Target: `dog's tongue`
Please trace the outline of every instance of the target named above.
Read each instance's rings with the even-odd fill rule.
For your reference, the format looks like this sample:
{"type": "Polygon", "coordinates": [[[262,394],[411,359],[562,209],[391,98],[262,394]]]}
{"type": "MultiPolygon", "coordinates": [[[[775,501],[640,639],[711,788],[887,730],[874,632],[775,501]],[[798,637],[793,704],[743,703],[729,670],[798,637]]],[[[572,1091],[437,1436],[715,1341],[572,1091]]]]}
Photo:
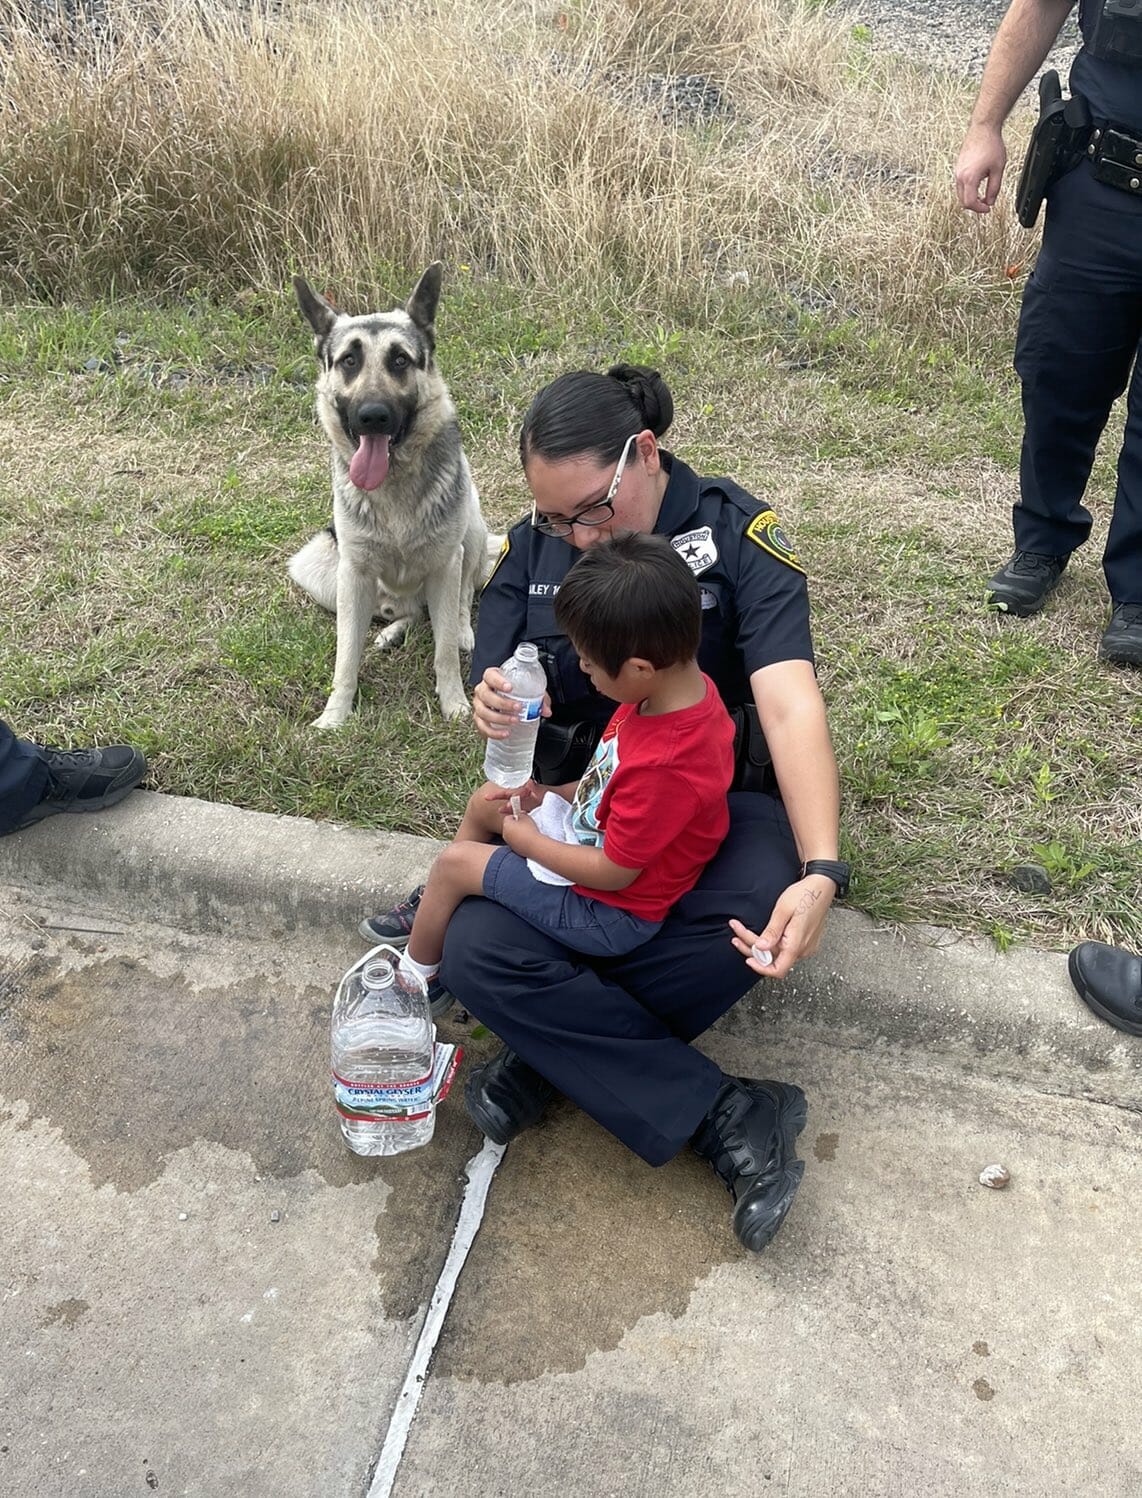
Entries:
{"type": "Polygon", "coordinates": [[[389,470],[390,456],[390,440],[388,436],[363,435],[350,463],[349,474],[352,483],[361,490],[370,491],[377,489],[384,481],[389,470]]]}

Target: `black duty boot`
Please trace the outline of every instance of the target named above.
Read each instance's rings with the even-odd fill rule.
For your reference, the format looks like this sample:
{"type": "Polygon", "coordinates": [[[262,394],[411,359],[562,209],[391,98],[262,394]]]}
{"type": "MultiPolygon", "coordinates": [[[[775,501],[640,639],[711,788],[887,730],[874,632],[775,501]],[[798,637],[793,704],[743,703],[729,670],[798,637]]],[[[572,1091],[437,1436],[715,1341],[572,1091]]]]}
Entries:
{"type": "Polygon", "coordinates": [[[111,807],[126,797],[147,773],[147,763],[142,751],[130,746],[116,745],[106,747],[70,751],[40,746],[39,753],[48,768],[48,778],[41,800],[26,813],[13,831],[29,826],[53,814],[69,812],[95,812],[111,807]]]}
{"type": "Polygon", "coordinates": [[[1102,637],[1099,653],[1102,660],[1115,664],[1142,667],[1142,603],[1115,603],[1109,623],[1102,637]]]}
{"type": "Polygon", "coordinates": [[[987,601],[1000,610],[1021,617],[1029,616],[1039,611],[1059,580],[1067,564],[1068,556],[1057,556],[1017,550],[1006,564],[989,580],[987,601]]]}
{"type": "Polygon", "coordinates": [[[691,1143],[698,1154],[710,1162],[734,1197],[733,1230],[744,1247],[755,1252],[764,1249],[779,1229],[791,1205],[803,1175],[805,1164],[794,1155],[796,1138],[804,1127],[808,1109],[803,1091],[796,1085],[727,1077],[691,1143]]]}
{"type": "Polygon", "coordinates": [[[1142,1035],[1142,958],[1110,945],[1089,941],[1074,947],[1068,958],[1068,967],[1072,981],[1081,998],[1097,1016],[1119,1029],[1131,1034],[1142,1035]]]}
{"type": "Polygon", "coordinates": [[[465,1100],[469,1114],[485,1135],[495,1143],[505,1145],[519,1133],[539,1122],[548,1104],[557,1094],[556,1088],[514,1053],[505,1047],[494,1058],[472,1070],[465,1087],[465,1100]]]}

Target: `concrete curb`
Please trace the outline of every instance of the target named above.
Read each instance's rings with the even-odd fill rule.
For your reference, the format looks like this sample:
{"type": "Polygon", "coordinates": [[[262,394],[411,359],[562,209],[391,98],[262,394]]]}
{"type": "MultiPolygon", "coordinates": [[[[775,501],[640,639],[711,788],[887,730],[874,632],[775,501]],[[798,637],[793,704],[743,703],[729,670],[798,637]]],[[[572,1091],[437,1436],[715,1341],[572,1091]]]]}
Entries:
{"type": "MultiPolygon", "coordinates": [[[[1142,1110],[1142,1042],[1098,1021],[1072,991],[1063,956],[1027,948],[1000,956],[988,942],[931,927],[884,930],[859,912],[838,908],[831,913],[822,949],[780,984],[762,982],[725,1018],[719,1029],[771,1045],[777,1040],[902,1049],[951,1058],[973,1074],[1034,1080],[1044,1089],[1142,1110]]],[[[355,927],[361,917],[397,899],[422,878],[440,844],[434,840],[248,811],[216,803],[138,791],[119,807],[90,819],[59,815],[0,842],[0,880],[73,903],[78,912],[103,911],[196,932],[273,937],[308,927],[355,927]]]]}

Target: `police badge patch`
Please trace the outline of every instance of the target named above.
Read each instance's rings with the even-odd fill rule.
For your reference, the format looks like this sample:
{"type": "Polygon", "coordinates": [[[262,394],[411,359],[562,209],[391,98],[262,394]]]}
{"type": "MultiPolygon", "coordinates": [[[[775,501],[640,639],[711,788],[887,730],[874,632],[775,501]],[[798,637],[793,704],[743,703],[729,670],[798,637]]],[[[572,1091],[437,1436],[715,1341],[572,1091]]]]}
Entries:
{"type": "Polygon", "coordinates": [[[689,532],[671,537],[670,544],[688,565],[693,574],[697,575],[711,567],[717,561],[718,552],[712,538],[712,529],[708,525],[689,532]]]}
{"type": "Polygon", "coordinates": [[[756,515],[748,524],[745,533],[753,542],[780,561],[803,574],[805,569],[781,527],[776,514],[771,510],[765,510],[756,515]]]}

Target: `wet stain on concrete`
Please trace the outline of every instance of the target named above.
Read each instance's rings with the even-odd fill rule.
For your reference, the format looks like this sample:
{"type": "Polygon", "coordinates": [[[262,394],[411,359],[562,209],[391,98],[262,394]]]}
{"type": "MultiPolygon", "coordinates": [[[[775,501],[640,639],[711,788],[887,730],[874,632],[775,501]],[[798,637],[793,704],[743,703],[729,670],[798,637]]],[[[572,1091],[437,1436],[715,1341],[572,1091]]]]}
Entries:
{"type": "Polygon", "coordinates": [[[380,1161],[357,1158],[343,1143],[332,1104],[329,1079],[328,1028],[331,994],[300,983],[284,972],[241,988],[193,989],[180,978],[160,978],[134,958],[93,954],[89,962],[64,974],[49,960],[36,960],[5,986],[0,1004],[0,1095],[29,1105],[28,1129],[37,1118],[60,1130],[66,1143],[89,1167],[93,1184],[131,1193],[159,1178],[167,1156],[200,1140],[249,1154],[259,1175],[287,1178],[312,1169],[333,1187],[380,1179],[393,1186],[409,1254],[415,1239],[422,1262],[437,1230],[438,1198],[456,1213],[462,1164],[479,1141],[456,1099],[444,1105],[431,1148],[380,1161]]]}
{"type": "Polygon", "coordinates": [[[814,1144],[814,1154],[817,1161],[826,1162],[835,1160],[839,1139],[839,1133],[820,1133],[817,1137],[814,1144]]]}
{"type": "Polygon", "coordinates": [[[559,1103],[547,1123],[512,1142],[492,1184],[488,1212],[469,1257],[437,1351],[434,1374],[472,1381],[514,1383],[582,1368],[591,1352],[613,1350],[639,1319],[664,1312],[676,1318],[686,1313],[695,1285],[721,1263],[749,1258],[734,1239],[730,1223],[731,1198],[708,1167],[689,1151],[660,1169],[651,1169],[568,1103],[559,1103]]]}
{"type": "Polygon", "coordinates": [[[401,1194],[417,1201],[416,1213],[390,1207],[375,1220],[376,1250],[373,1261],[386,1317],[407,1320],[417,1313],[440,1274],[455,1229],[464,1182],[462,1172],[450,1179],[434,1147],[442,1131],[464,1131],[468,1145],[465,1158],[475,1153],[481,1142],[476,1130],[454,1107],[447,1114],[441,1109],[432,1145],[386,1163],[386,1177],[401,1194]]]}
{"type": "Polygon", "coordinates": [[[88,1302],[78,1299],[66,1299],[47,1308],[46,1312],[40,1323],[42,1328],[58,1323],[68,1328],[73,1327],[90,1308],[88,1302]]]}
{"type": "Polygon", "coordinates": [[[990,1355],[989,1345],[986,1341],[978,1340],[972,1344],[972,1350],[975,1354],[985,1357],[990,1355]]]}
{"type": "Polygon", "coordinates": [[[972,1387],[974,1392],[979,1400],[984,1401],[989,1401],[994,1399],[995,1391],[986,1379],[981,1378],[974,1381],[972,1387]]]}

